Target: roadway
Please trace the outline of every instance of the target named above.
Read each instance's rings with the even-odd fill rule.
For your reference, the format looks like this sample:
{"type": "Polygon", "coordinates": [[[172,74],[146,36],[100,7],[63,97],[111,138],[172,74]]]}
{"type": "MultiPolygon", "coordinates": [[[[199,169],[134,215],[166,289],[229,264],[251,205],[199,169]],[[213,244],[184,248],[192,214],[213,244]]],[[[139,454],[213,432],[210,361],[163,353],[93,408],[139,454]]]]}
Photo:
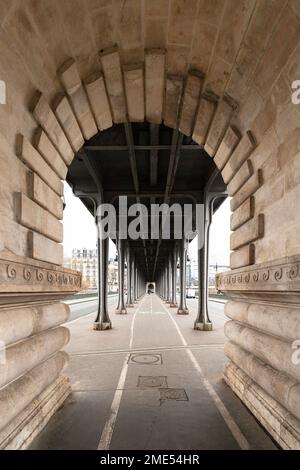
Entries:
{"type": "MultiPolygon", "coordinates": [[[[76,301],[78,302],[70,301],[72,302],[67,302],[70,308],[70,317],[67,323],[68,323],[81,317],[92,313],[96,313],[97,309],[97,299],[93,298],[90,300],[83,299],[76,301]]],[[[115,304],[117,298],[117,294],[113,294],[108,296],[108,304],[109,308],[110,306],[115,304]]]]}
{"type": "MultiPolygon", "coordinates": [[[[83,299],[76,302],[72,301],[68,303],[70,307],[70,317],[67,323],[81,317],[92,313],[96,313],[97,307],[97,300],[94,298],[90,300],[83,299]]],[[[224,304],[220,302],[213,301],[209,301],[209,308],[215,313],[213,314],[219,315],[226,319],[224,312],[224,304]]],[[[108,306],[114,306],[117,298],[117,294],[113,294],[108,296],[108,306]]],[[[192,307],[193,309],[197,308],[198,299],[187,299],[188,305],[192,307]]]]}

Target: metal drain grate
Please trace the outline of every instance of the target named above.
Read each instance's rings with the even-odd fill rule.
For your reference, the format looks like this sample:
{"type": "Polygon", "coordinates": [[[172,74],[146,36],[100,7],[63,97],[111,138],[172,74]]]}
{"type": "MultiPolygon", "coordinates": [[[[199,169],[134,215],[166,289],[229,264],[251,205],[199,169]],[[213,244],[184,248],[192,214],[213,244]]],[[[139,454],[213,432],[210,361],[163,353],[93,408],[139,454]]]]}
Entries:
{"type": "Polygon", "coordinates": [[[189,401],[187,394],[185,390],[186,389],[166,388],[160,388],[160,400],[163,401],[169,400],[182,401],[189,401]]]}
{"type": "Polygon", "coordinates": [[[162,388],[167,388],[168,386],[167,381],[167,377],[165,376],[140,376],[139,375],[137,387],[144,389],[159,388],[164,387],[162,388]]]}
{"type": "Polygon", "coordinates": [[[157,365],[162,364],[162,358],[161,354],[131,354],[128,361],[128,364],[134,364],[153,365],[157,365]]]}

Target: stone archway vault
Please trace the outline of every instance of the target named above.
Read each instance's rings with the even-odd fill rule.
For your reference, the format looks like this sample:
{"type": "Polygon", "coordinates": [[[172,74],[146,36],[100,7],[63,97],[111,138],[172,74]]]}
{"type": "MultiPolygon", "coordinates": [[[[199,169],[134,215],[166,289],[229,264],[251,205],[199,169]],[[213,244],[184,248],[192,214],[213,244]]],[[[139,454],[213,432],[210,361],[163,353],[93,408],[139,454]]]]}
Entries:
{"type": "Polygon", "coordinates": [[[68,395],[71,387],[61,372],[68,359],[62,349],[68,340],[68,330],[60,325],[67,319],[67,307],[60,301],[67,295],[80,289],[80,275],[62,267],[62,184],[74,155],[89,138],[115,123],[147,121],[177,128],[203,146],[221,172],[231,199],[231,272],[218,276],[217,287],[231,297],[225,311],[230,319],[226,326],[228,363],[224,375],[226,381],[283,448],[300,448],[300,368],[293,359],[293,344],[300,336],[300,312],[299,307],[300,277],[299,213],[296,209],[299,198],[299,108],[292,103],[290,85],[299,70],[300,14],[297,2],[255,2],[250,0],[208,3],[194,0],[192,9],[178,5],[178,1],[157,1],[141,12],[139,0],[128,2],[123,11],[116,9],[112,28],[105,28],[111,19],[112,1],[101,2],[98,8],[91,1],[74,2],[77,8],[68,9],[67,2],[44,2],[44,8],[12,4],[11,9],[1,13],[1,72],[7,86],[7,105],[0,106],[1,148],[0,332],[6,358],[1,370],[0,411],[1,418],[0,443],[1,448],[26,447],[68,395]],[[92,16],[99,27],[87,33],[92,16]],[[72,20],[82,28],[75,32],[72,20]],[[36,88],[42,90],[31,99],[36,88]],[[169,28],[166,41],[165,28],[169,28]]]}

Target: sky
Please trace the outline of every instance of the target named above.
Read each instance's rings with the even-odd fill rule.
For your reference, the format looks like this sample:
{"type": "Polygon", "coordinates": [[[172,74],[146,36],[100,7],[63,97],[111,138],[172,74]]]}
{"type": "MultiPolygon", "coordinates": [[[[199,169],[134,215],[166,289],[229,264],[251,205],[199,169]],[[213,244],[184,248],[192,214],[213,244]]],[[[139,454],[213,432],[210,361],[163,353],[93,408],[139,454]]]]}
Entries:
{"type": "MultiPolygon", "coordinates": [[[[79,198],[74,196],[69,185],[65,182],[64,193],[66,206],[64,212],[64,217],[63,221],[64,229],[64,258],[70,258],[73,248],[84,248],[91,249],[96,248],[96,229],[93,217],[87,210],[79,198]]],[[[230,228],[230,214],[229,197],[214,215],[210,233],[210,264],[229,265],[229,258],[230,252],[229,248],[230,228]]],[[[197,259],[197,240],[195,239],[190,243],[189,250],[189,254],[192,259],[197,259]]],[[[113,242],[110,242],[110,247],[109,254],[110,258],[115,257],[115,246],[113,242]]]]}

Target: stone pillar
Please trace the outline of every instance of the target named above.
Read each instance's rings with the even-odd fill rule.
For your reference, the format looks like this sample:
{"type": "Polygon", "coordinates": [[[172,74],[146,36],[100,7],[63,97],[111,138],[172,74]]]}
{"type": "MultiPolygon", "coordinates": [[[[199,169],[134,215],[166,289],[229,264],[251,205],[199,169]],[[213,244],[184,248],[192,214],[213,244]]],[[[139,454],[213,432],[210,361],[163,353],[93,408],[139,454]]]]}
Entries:
{"type": "Polygon", "coordinates": [[[127,298],[126,307],[131,308],[135,305],[133,305],[132,290],[132,255],[129,245],[127,248],[127,298]]]}
{"type": "Polygon", "coordinates": [[[188,243],[184,236],[179,245],[180,270],[180,301],[177,313],[182,315],[190,313],[189,312],[186,303],[186,269],[187,255],[188,243]]]}
{"type": "Polygon", "coordinates": [[[225,313],[230,321],[225,324],[226,338],[225,353],[229,360],[224,370],[224,379],[279,444],[285,449],[300,449],[300,370],[299,366],[300,302],[300,256],[280,259],[276,263],[270,262],[244,267],[218,274],[216,278],[216,288],[230,298],[225,307],[225,313]],[[253,297],[246,297],[250,293],[253,297]]]}
{"type": "Polygon", "coordinates": [[[120,314],[126,314],[127,312],[125,304],[124,289],[124,274],[125,268],[124,259],[125,245],[125,241],[122,239],[118,239],[117,243],[118,253],[118,304],[115,313],[120,314]]]}
{"type": "Polygon", "coordinates": [[[197,317],[194,324],[194,329],[204,331],[211,331],[213,327],[212,323],[209,317],[208,306],[208,275],[209,239],[210,227],[212,219],[213,203],[213,199],[210,203],[209,199],[205,204],[204,234],[203,242],[203,246],[198,246],[198,310],[197,317]]]}
{"type": "Polygon", "coordinates": [[[107,304],[107,292],[108,264],[108,260],[109,238],[102,239],[100,232],[99,224],[97,224],[98,230],[98,292],[98,309],[96,318],[94,322],[94,330],[104,330],[111,329],[112,325],[109,316],[107,304]]]}
{"type": "Polygon", "coordinates": [[[63,324],[69,319],[70,310],[68,306],[60,302],[65,297],[73,294],[81,288],[81,277],[79,273],[47,263],[14,256],[0,259],[0,329],[1,333],[0,370],[0,414],[1,418],[0,433],[0,449],[25,449],[60,406],[71,392],[70,382],[63,372],[68,360],[67,354],[61,350],[69,340],[69,330],[63,324]]]}
{"type": "Polygon", "coordinates": [[[25,370],[23,374],[11,382],[0,390],[0,408],[1,420],[0,441],[1,449],[12,450],[27,448],[34,438],[41,430],[64,401],[71,392],[68,380],[65,376],[61,375],[68,362],[68,355],[63,351],[59,351],[55,354],[50,356],[43,362],[30,369],[25,370]]]}
{"type": "Polygon", "coordinates": [[[175,244],[171,254],[171,274],[172,290],[172,294],[170,306],[171,307],[173,308],[178,307],[177,300],[176,292],[177,286],[177,248],[176,244],[175,244]]]}

